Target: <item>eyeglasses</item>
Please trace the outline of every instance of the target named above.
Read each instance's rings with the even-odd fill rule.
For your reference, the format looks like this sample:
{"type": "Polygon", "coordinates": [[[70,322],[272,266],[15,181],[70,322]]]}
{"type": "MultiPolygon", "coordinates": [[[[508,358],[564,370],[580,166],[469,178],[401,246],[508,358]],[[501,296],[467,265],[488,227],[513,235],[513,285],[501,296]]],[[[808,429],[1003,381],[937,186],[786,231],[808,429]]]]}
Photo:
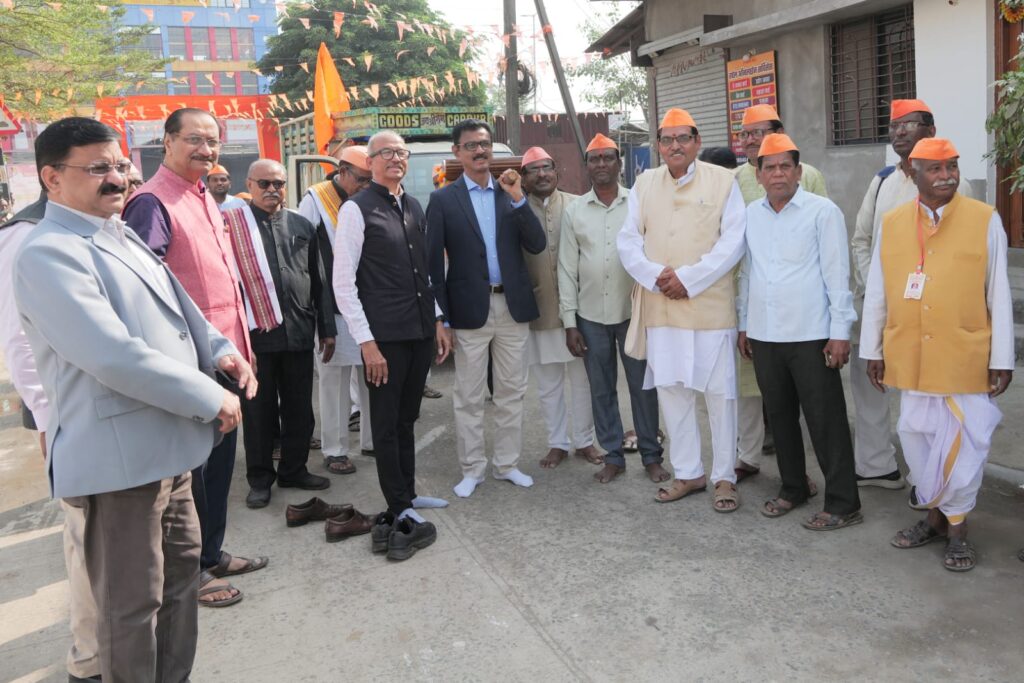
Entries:
{"type": "Polygon", "coordinates": [[[612,151],[607,153],[600,154],[592,153],[587,155],[587,162],[597,164],[603,162],[607,164],[613,164],[618,159],[618,155],[612,151]]]}
{"type": "Polygon", "coordinates": [[[276,190],[282,189],[286,184],[286,180],[280,180],[254,179],[250,178],[261,190],[265,190],[272,186],[276,190]]]}
{"type": "Polygon", "coordinates": [[[372,176],[362,176],[355,173],[349,168],[343,168],[342,170],[353,179],[356,184],[361,185],[366,185],[370,183],[372,179],[372,176]]]}
{"type": "Polygon", "coordinates": [[[63,163],[53,164],[53,168],[66,167],[76,168],[87,171],[90,175],[98,177],[103,177],[114,171],[121,175],[126,175],[132,170],[132,163],[128,161],[123,161],[115,164],[111,164],[107,162],[99,162],[91,164],[87,166],[77,165],[63,163]]]}
{"type": "Polygon", "coordinates": [[[211,149],[216,149],[221,147],[222,143],[218,138],[205,138],[198,135],[182,136],[175,134],[178,137],[191,147],[201,147],[204,143],[211,149]]]}
{"type": "Polygon", "coordinates": [[[140,179],[136,179],[134,180],[130,180],[129,183],[132,187],[141,187],[144,183],[144,181],[140,179]]]}
{"type": "Polygon", "coordinates": [[[554,164],[544,164],[542,165],[523,169],[524,175],[538,175],[542,173],[550,173],[555,171],[555,167],[554,164]]]}
{"type": "Polygon", "coordinates": [[[671,147],[678,142],[680,145],[684,145],[688,144],[694,140],[695,136],[688,134],[681,134],[674,136],[659,136],[658,140],[660,145],[667,147],[671,147]]]}
{"type": "Polygon", "coordinates": [[[912,133],[920,127],[926,125],[921,121],[906,121],[902,122],[894,122],[889,125],[889,134],[895,134],[902,130],[907,132],[912,133]]]}
{"type": "Polygon", "coordinates": [[[394,158],[401,160],[406,160],[410,157],[410,152],[408,149],[400,148],[383,148],[369,155],[371,157],[379,156],[385,160],[390,160],[394,158]]]}
{"type": "Polygon", "coordinates": [[[493,147],[493,141],[473,141],[465,143],[458,143],[457,146],[469,152],[476,152],[478,149],[489,150],[493,147]]]}
{"type": "Polygon", "coordinates": [[[739,132],[737,136],[739,140],[744,141],[749,139],[762,140],[766,135],[774,133],[777,129],[770,128],[768,129],[756,129],[749,131],[744,130],[739,132]]]}

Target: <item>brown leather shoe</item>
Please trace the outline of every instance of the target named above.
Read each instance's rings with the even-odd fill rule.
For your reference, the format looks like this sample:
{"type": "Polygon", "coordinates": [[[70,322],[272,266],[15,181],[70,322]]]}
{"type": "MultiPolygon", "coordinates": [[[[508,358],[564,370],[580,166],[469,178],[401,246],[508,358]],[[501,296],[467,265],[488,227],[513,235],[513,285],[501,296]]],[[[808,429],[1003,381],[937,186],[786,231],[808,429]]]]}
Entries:
{"type": "Polygon", "coordinates": [[[338,542],[347,537],[369,533],[373,526],[373,518],[350,507],[337,516],[329,518],[325,521],[325,536],[328,543],[338,542]]]}
{"type": "Polygon", "coordinates": [[[302,526],[311,521],[322,521],[353,509],[351,504],[332,505],[327,503],[317,496],[303,503],[296,505],[288,505],[286,511],[286,523],[288,527],[302,526]]]}

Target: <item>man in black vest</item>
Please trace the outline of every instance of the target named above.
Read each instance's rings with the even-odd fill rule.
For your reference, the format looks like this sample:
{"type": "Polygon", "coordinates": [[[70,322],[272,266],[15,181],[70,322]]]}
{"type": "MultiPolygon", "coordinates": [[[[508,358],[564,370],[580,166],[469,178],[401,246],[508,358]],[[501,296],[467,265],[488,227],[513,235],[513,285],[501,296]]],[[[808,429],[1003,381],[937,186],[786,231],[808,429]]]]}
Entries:
{"type": "Polygon", "coordinates": [[[367,149],[373,181],[343,205],[339,214],[335,253],[333,284],[336,301],[355,341],[360,345],[369,393],[371,424],[379,482],[389,510],[379,515],[372,531],[374,552],[387,552],[389,559],[403,560],[436,540],[436,528],[420,516],[414,508],[445,507],[447,501],[415,494],[415,447],[414,424],[417,419],[436,338],[437,363],[443,362],[451,350],[450,336],[431,292],[426,260],[425,217],[418,201],[404,191],[401,183],[407,171],[409,152],[402,137],[392,131],[383,131],[370,138],[367,149]]]}

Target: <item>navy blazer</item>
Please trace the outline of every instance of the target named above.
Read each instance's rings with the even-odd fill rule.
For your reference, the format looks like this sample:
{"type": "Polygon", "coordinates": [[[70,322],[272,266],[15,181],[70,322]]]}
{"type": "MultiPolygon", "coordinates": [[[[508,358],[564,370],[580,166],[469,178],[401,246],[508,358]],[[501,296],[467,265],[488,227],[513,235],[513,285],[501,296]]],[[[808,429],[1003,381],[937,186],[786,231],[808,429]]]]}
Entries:
{"type": "MultiPolygon", "coordinates": [[[[429,268],[434,295],[451,327],[457,329],[478,329],[486,324],[490,307],[489,275],[484,241],[464,176],[431,194],[426,214],[429,268]],[[447,273],[445,267],[445,252],[447,252],[447,273]]],[[[539,312],[523,254],[523,249],[532,254],[541,253],[548,242],[543,228],[526,200],[520,208],[513,208],[511,197],[494,181],[497,255],[508,308],[514,320],[523,323],[537,319],[539,312]]]]}

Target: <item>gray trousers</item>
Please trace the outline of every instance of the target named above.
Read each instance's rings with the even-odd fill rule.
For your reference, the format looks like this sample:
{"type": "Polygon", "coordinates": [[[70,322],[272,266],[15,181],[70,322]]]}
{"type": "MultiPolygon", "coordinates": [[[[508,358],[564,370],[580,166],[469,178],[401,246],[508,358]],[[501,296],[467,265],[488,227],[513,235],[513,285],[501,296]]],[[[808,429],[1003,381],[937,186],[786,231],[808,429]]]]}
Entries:
{"type": "Polygon", "coordinates": [[[201,536],[191,490],[191,473],[186,473],[126,490],[63,499],[68,505],[81,509],[84,516],[84,551],[89,580],[97,608],[97,635],[101,673],[104,683],[180,683],[189,679],[196,650],[199,565],[201,536]]]}

